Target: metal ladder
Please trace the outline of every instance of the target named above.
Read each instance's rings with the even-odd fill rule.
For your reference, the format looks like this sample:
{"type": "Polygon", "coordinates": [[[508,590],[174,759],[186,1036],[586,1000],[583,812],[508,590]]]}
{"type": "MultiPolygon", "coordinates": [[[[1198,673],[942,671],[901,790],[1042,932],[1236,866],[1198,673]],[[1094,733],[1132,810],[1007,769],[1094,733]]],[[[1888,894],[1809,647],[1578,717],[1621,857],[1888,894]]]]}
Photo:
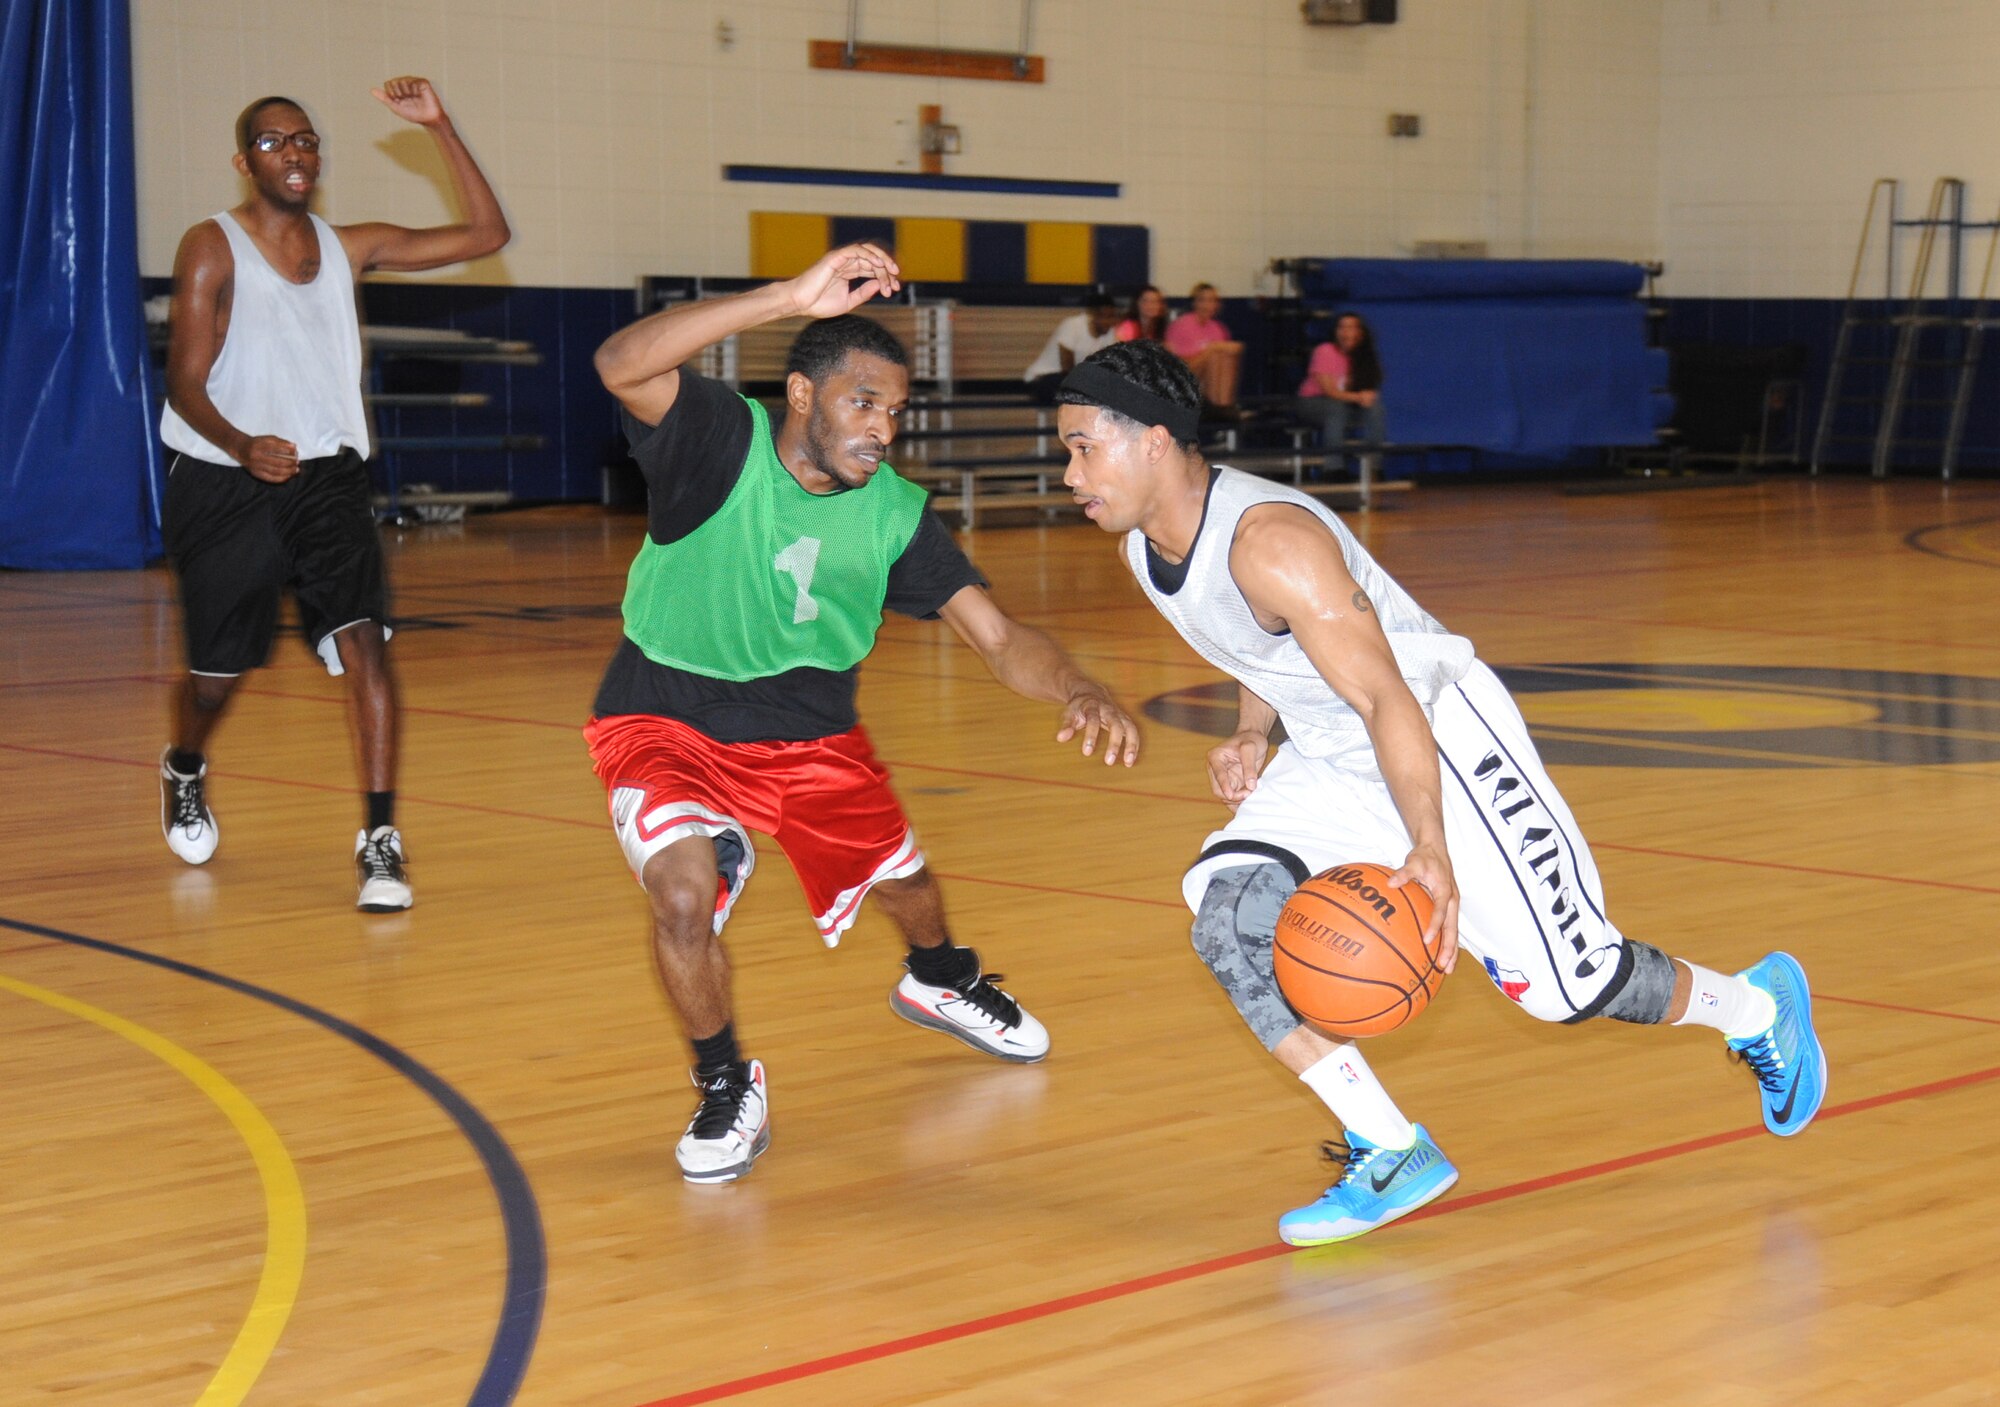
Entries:
{"type": "Polygon", "coordinates": [[[1958,382],[1950,414],[1941,463],[1941,475],[1947,481],[1954,477],[1977,379],[1979,362],[1987,328],[2000,323],[1992,314],[1991,289],[1996,260],[1996,253],[2000,253],[2000,215],[1983,227],[1989,229],[1988,248],[1978,292],[1973,301],[1970,315],[1964,319],[1964,343],[1958,382]]]}
{"type": "Polygon", "coordinates": [[[1960,178],[1940,177],[1934,184],[1925,216],[1912,220],[1897,217],[1899,184],[1894,178],[1878,178],[1871,189],[1816,430],[1810,469],[1815,475],[1826,465],[1831,447],[1840,443],[1869,443],[1873,476],[1886,478],[1894,466],[1897,448],[1921,445],[1940,449],[1940,472],[1948,479],[1954,473],[1974,388],[1985,327],[1996,320],[1988,316],[1990,283],[2000,238],[2000,220],[1973,223],[1965,218],[1966,186],[1960,178]],[[1856,365],[1887,365],[1888,375],[1872,434],[1843,436],[1835,431],[1842,406],[1878,403],[1874,395],[1843,395],[1848,371],[1856,365]],[[1969,316],[1959,295],[1964,233],[1977,228],[1992,231],[1980,292],[1969,316]],[[1905,411],[1911,407],[1949,408],[1948,428],[1942,439],[1918,441],[1901,436],[1905,411]],[[1885,209],[1880,228],[1884,276],[1879,316],[1861,290],[1871,242],[1877,238],[1877,208],[1885,209]],[[1919,369],[1958,368],[1955,395],[1915,400],[1909,391],[1919,369]],[[1896,311],[1896,238],[1906,228],[1921,231],[1905,297],[1896,311]],[[1894,352],[1886,357],[1856,355],[1854,343],[1856,328],[1894,327],[1894,352]],[[1938,327],[1960,332],[1962,338],[1955,355],[1924,357],[1925,333],[1938,327]],[[1929,283],[1941,244],[1945,252],[1942,292],[1933,294],[1929,283]]]}

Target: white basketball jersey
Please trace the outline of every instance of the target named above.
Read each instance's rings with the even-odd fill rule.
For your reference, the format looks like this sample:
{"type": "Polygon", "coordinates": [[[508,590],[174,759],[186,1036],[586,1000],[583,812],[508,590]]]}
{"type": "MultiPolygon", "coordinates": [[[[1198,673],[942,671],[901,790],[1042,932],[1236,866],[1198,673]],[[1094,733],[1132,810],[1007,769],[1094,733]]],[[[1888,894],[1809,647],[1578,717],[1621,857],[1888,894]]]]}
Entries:
{"type": "Polygon", "coordinates": [[[1273,635],[1260,626],[1232,576],[1228,560],[1242,513],[1260,504],[1275,502],[1300,506],[1325,524],[1337,540],[1347,569],[1371,600],[1402,674],[1429,719],[1440,693],[1465,676],[1475,660],[1472,642],[1448,632],[1372,559],[1341,520],[1314,499],[1292,488],[1225,467],[1215,469],[1201,527],[1187,559],[1185,581],[1172,593],[1159,588],[1148,569],[1146,537],[1135,529],[1126,538],[1126,559],[1147,597],[1200,655],[1276,709],[1295,748],[1306,757],[1340,759],[1361,770],[1375,770],[1372,745],[1362,720],[1323,679],[1290,633],[1273,635]]]}
{"type": "MultiPolygon", "coordinates": [[[[361,392],[362,358],[352,270],[335,230],[318,216],[310,216],[321,250],[320,268],[312,283],[296,284],[277,272],[229,212],[212,217],[228,239],[235,267],[228,333],[205,382],[211,402],[232,425],[250,436],[273,435],[292,441],[301,460],[330,456],[349,445],[366,459],[370,445],[361,392]]],[[[196,432],[169,404],[162,415],[161,438],[169,448],[210,463],[235,463],[234,458],[196,432]]]]}

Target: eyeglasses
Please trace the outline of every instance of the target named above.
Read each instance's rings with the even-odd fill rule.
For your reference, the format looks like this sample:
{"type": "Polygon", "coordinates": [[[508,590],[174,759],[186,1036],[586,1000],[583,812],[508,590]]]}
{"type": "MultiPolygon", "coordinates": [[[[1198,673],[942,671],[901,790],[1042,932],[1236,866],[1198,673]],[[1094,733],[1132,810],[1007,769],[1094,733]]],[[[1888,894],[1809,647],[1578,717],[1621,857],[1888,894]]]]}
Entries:
{"type": "Polygon", "coordinates": [[[280,152],[289,143],[304,155],[317,153],[321,145],[321,139],[316,133],[305,131],[288,134],[271,131],[257,134],[251,143],[256,151],[269,154],[280,152]]]}

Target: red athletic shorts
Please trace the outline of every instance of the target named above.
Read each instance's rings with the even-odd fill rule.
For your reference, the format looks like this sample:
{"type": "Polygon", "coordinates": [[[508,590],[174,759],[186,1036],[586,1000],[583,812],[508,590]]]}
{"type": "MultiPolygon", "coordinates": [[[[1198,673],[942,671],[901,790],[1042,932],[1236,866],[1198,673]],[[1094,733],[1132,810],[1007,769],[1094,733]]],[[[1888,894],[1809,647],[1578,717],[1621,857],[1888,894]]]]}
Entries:
{"type": "Polygon", "coordinates": [[[719,847],[725,863],[714,926],[718,933],[755,864],[748,831],[770,834],[785,852],[805,892],[822,939],[831,947],[855,920],[863,897],[878,881],[914,874],[925,859],[862,728],[808,742],[721,743],[678,721],[653,715],[619,715],[595,719],[583,730],[596,773],[607,789],[611,821],[635,877],[655,853],[685,836],[703,835],[735,842],[719,847]]]}

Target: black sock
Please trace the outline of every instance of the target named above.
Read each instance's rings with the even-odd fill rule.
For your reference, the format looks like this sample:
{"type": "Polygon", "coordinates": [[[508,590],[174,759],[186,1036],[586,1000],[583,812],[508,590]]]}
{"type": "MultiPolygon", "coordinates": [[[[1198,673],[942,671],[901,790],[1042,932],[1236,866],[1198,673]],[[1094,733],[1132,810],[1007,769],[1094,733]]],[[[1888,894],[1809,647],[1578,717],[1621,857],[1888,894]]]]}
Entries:
{"type": "Polygon", "coordinates": [[[979,972],[978,956],[972,949],[955,946],[948,940],[943,944],[933,947],[911,946],[907,963],[910,972],[920,982],[928,986],[955,987],[972,982],[979,972]]]}
{"type": "Polygon", "coordinates": [[[170,749],[167,761],[170,769],[184,776],[193,776],[199,774],[206,762],[203,753],[185,751],[176,746],[170,749]]]}
{"type": "Polygon", "coordinates": [[[395,791],[366,792],[366,828],[370,834],[385,826],[394,827],[393,818],[395,791]]]}
{"type": "Polygon", "coordinates": [[[709,1037],[691,1039],[697,1074],[712,1074],[738,1070],[743,1065],[732,1023],[726,1023],[717,1033],[709,1037]]]}

